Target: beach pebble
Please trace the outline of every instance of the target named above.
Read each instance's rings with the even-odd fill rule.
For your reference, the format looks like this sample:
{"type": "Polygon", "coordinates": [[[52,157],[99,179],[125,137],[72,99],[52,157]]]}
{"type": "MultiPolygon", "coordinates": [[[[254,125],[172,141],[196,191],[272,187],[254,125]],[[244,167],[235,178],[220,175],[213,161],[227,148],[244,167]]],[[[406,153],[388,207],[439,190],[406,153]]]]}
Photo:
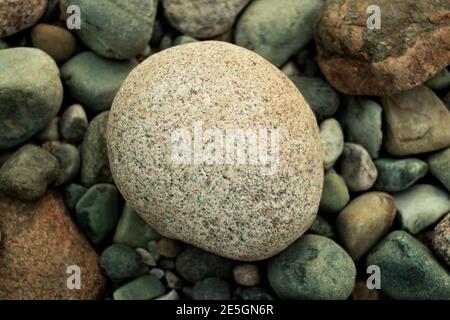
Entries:
{"type": "Polygon", "coordinates": [[[164,294],[165,290],[164,285],[155,276],[151,275],[146,275],[135,279],[129,282],[115,290],[113,294],[113,300],[149,300],[160,296],[164,294]]]}
{"type": "Polygon", "coordinates": [[[161,296],[155,299],[156,300],[179,300],[179,295],[177,291],[176,290],[172,290],[168,292],[168,293],[161,296]]]}
{"type": "Polygon", "coordinates": [[[31,144],[27,144],[18,149],[3,165],[0,169],[0,190],[5,193],[16,198],[29,201],[36,200],[44,196],[48,185],[51,185],[57,178],[60,170],[58,160],[51,154],[42,148],[31,144]]]}
{"type": "Polygon", "coordinates": [[[41,18],[45,11],[48,1],[46,0],[5,0],[0,2],[0,38],[15,34],[16,33],[33,25],[41,18]]]}
{"type": "Polygon", "coordinates": [[[436,153],[428,157],[427,162],[431,173],[450,191],[450,147],[444,150],[436,153]]]}
{"type": "Polygon", "coordinates": [[[222,34],[231,28],[237,16],[250,0],[223,0],[219,1],[201,0],[190,1],[178,0],[162,0],[165,15],[168,19],[172,26],[182,33],[186,35],[198,38],[210,38],[222,34]]]}
{"type": "Polygon", "coordinates": [[[408,233],[404,231],[393,231],[379,244],[371,251],[367,258],[366,266],[375,265],[379,267],[381,271],[382,281],[381,288],[384,294],[393,299],[404,300],[431,300],[450,299],[450,276],[448,271],[435,258],[429,249],[408,233]]]}
{"type": "Polygon", "coordinates": [[[114,180],[124,197],[143,218],[165,237],[189,243],[211,252],[233,259],[252,261],[267,258],[284,249],[309,228],[315,217],[319,203],[323,180],[323,165],[318,128],[313,113],[296,88],[279,70],[256,54],[226,42],[204,41],[173,47],[152,56],[133,70],[116,95],[110,114],[107,134],[109,159],[114,180]],[[225,157],[214,147],[217,152],[210,151],[212,143],[223,143],[232,132],[226,129],[261,127],[269,129],[254,131],[256,135],[265,135],[274,146],[279,135],[280,147],[276,161],[272,155],[268,166],[251,156],[245,164],[225,165],[225,157]],[[194,164],[190,152],[184,152],[191,144],[184,144],[185,134],[189,135],[200,126],[204,129],[215,128],[213,141],[197,149],[195,159],[213,163],[209,165],[194,164]]]}
{"type": "Polygon", "coordinates": [[[325,81],[320,78],[314,77],[306,77],[294,76],[290,78],[300,91],[312,109],[318,121],[321,121],[334,115],[338,109],[340,104],[340,97],[332,87],[325,81]]]}
{"type": "MultiPolygon", "coordinates": [[[[113,241],[114,243],[118,243],[125,244],[131,247],[136,248],[146,248],[150,241],[155,240],[159,240],[161,237],[151,226],[144,222],[141,218],[128,203],[125,203],[118,223],[114,234],[113,241]]],[[[159,256],[155,259],[158,260],[159,256]]]]}
{"type": "Polygon", "coordinates": [[[58,161],[60,170],[57,178],[53,184],[55,186],[59,186],[73,181],[79,172],[80,164],[80,155],[78,149],[74,145],[57,141],[49,141],[44,143],[42,147],[54,156],[58,161]]]}
{"type": "Polygon", "coordinates": [[[323,0],[261,0],[257,1],[252,1],[250,5],[245,9],[236,26],[235,37],[236,44],[254,51],[265,58],[276,66],[281,66],[292,56],[302,49],[312,40],[313,34],[314,24],[317,13],[322,6],[324,2],[323,0]]]}
{"type": "Polygon", "coordinates": [[[193,288],[193,300],[229,300],[231,297],[231,293],[229,285],[226,281],[218,278],[207,278],[196,283],[193,288]]]}
{"type": "Polygon", "coordinates": [[[354,287],[356,274],[356,269],[351,257],[347,254],[345,250],[332,240],[318,235],[306,234],[301,237],[287,249],[269,260],[267,274],[270,285],[280,299],[301,300],[344,300],[348,298],[352,292],[354,287]]]}
{"type": "Polygon", "coordinates": [[[108,184],[97,184],[88,189],[86,193],[79,200],[76,205],[76,220],[79,227],[86,235],[89,240],[94,244],[102,244],[113,232],[119,217],[119,197],[118,192],[114,185],[108,184]]]}
{"type": "Polygon", "coordinates": [[[119,244],[113,244],[105,249],[102,253],[100,257],[100,266],[104,271],[108,278],[115,282],[118,282],[130,278],[137,276],[140,272],[143,266],[139,254],[133,249],[125,245],[119,244]]]}
{"type": "Polygon", "coordinates": [[[59,70],[52,58],[39,49],[20,47],[0,50],[0,101],[2,115],[0,119],[0,149],[12,147],[19,145],[35,134],[44,129],[57,114],[62,103],[63,95],[63,89],[59,75],[59,70]]]}
{"type": "Polygon", "coordinates": [[[344,179],[349,190],[353,192],[359,192],[368,190],[373,186],[377,178],[377,169],[366,149],[357,144],[351,143],[345,143],[343,152],[341,158],[341,174],[344,179]]]}
{"type": "Polygon", "coordinates": [[[137,60],[131,60],[117,61],[104,58],[92,52],[87,51],[77,55],[65,63],[61,68],[61,77],[68,92],[74,99],[82,104],[89,110],[95,113],[98,113],[109,109],[116,94],[121,85],[131,71],[137,64],[137,60]]]}
{"type": "Polygon", "coordinates": [[[389,194],[381,192],[369,192],[361,195],[354,199],[341,211],[337,217],[336,222],[337,231],[340,239],[343,246],[354,260],[357,261],[363,256],[383,237],[388,233],[394,221],[396,210],[393,198],[389,194]]]}
{"type": "Polygon", "coordinates": [[[179,289],[182,287],[183,283],[182,279],[175,273],[169,270],[168,269],[165,273],[165,279],[167,283],[167,286],[172,289],[179,289]]]}
{"type": "Polygon", "coordinates": [[[91,50],[104,57],[122,60],[134,57],[141,53],[150,40],[152,35],[153,26],[155,19],[157,7],[157,0],[132,0],[128,1],[112,0],[95,1],[87,0],[60,0],[60,7],[63,14],[62,20],[68,19],[72,13],[66,13],[69,6],[76,5],[80,7],[81,24],[80,28],[74,30],[75,34],[79,37],[84,44],[88,46],[91,50]]]}
{"type": "Polygon", "coordinates": [[[377,103],[368,99],[351,97],[347,102],[342,109],[340,118],[346,137],[346,141],[358,144],[364,147],[369,153],[373,159],[378,158],[379,153],[382,143],[383,138],[382,125],[382,107],[377,103]]]}
{"type": "Polygon", "coordinates": [[[74,143],[78,143],[82,141],[88,126],[88,121],[86,113],[83,107],[78,104],[74,104],[67,108],[63,113],[60,120],[59,125],[59,130],[63,139],[69,142],[74,143]]]}
{"type": "Polygon", "coordinates": [[[99,259],[97,254],[73,222],[72,218],[65,208],[61,197],[56,191],[49,191],[42,199],[32,202],[25,202],[0,194],[0,219],[2,238],[0,250],[1,261],[0,266],[0,300],[79,300],[102,299],[106,283],[99,266],[99,259]],[[81,281],[79,289],[73,290],[68,290],[68,284],[73,285],[77,283],[70,277],[76,274],[77,270],[81,273],[81,281]]]}
{"type": "Polygon", "coordinates": [[[183,278],[192,283],[195,283],[209,277],[216,277],[225,279],[230,277],[232,269],[232,261],[214,254],[202,250],[193,246],[188,246],[185,250],[178,255],[176,259],[176,270],[183,278]]]}
{"type": "Polygon", "coordinates": [[[384,146],[389,153],[396,156],[405,156],[433,151],[450,146],[450,117],[450,112],[439,98],[432,90],[425,86],[417,86],[419,87],[388,97],[381,98],[386,121],[386,134],[384,146]]]}
{"type": "Polygon", "coordinates": [[[396,193],[393,195],[400,220],[401,226],[412,234],[416,234],[422,230],[438,221],[445,214],[450,211],[450,194],[442,188],[426,184],[417,184],[404,191],[396,193]]]}
{"type": "Polygon", "coordinates": [[[259,284],[261,277],[259,269],[257,265],[251,264],[238,264],[240,265],[236,265],[233,269],[233,275],[234,279],[239,285],[246,286],[255,286],[259,284]]]}
{"type": "Polygon", "coordinates": [[[449,267],[450,265],[450,213],[448,213],[437,225],[434,230],[432,237],[432,247],[435,253],[440,257],[446,262],[449,267]]]}
{"type": "Polygon", "coordinates": [[[32,28],[31,35],[31,40],[33,47],[41,49],[53,58],[58,63],[62,63],[64,62],[74,55],[77,47],[77,43],[75,38],[70,31],[60,27],[43,23],[39,23],[32,28]]]}
{"type": "Polygon", "coordinates": [[[344,138],[342,130],[340,125],[338,121],[334,118],[330,118],[320,123],[320,136],[321,144],[324,156],[324,168],[328,169],[332,168],[337,160],[343,152],[344,144],[344,138]]]}
{"type": "Polygon", "coordinates": [[[108,112],[103,112],[91,120],[80,147],[81,164],[80,177],[81,181],[85,186],[89,187],[97,183],[112,183],[113,181],[111,174],[109,165],[106,141],[106,131],[108,120],[108,112]]]}
{"type": "Polygon", "coordinates": [[[136,251],[139,255],[143,263],[148,266],[155,267],[157,266],[157,262],[156,260],[150,252],[142,248],[135,248],[136,251]]]}
{"type": "Polygon", "coordinates": [[[346,206],[350,199],[349,191],[347,187],[346,183],[343,177],[335,172],[334,170],[331,170],[325,174],[324,178],[324,182],[322,195],[319,207],[319,212],[332,213],[336,213],[343,209],[346,206]]]}
{"type": "Polygon", "coordinates": [[[316,22],[315,37],[318,54],[318,61],[322,71],[332,85],[340,91],[349,95],[387,96],[415,87],[431,78],[442,69],[450,64],[449,38],[450,28],[445,17],[450,13],[450,4],[447,0],[425,1],[407,0],[401,1],[379,0],[375,3],[381,10],[381,25],[379,29],[373,29],[365,26],[375,21],[373,12],[368,11],[370,3],[366,1],[354,0],[328,0],[319,14],[316,22]]]}
{"type": "Polygon", "coordinates": [[[64,188],[63,195],[64,202],[67,208],[74,211],[77,201],[86,193],[87,189],[87,188],[79,184],[75,183],[70,183],[72,184],[69,184],[64,188]]]}
{"type": "Polygon", "coordinates": [[[374,163],[377,168],[378,174],[375,189],[387,192],[395,192],[402,191],[410,187],[418,180],[424,177],[428,171],[428,167],[427,163],[419,159],[413,158],[398,159],[382,158],[374,161],[374,163]]]}
{"type": "Polygon", "coordinates": [[[180,251],[180,247],[176,241],[172,239],[165,238],[161,238],[157,243],[158,252],[160,256],[170,258],[175,258],[178,254],[180,251]]]}

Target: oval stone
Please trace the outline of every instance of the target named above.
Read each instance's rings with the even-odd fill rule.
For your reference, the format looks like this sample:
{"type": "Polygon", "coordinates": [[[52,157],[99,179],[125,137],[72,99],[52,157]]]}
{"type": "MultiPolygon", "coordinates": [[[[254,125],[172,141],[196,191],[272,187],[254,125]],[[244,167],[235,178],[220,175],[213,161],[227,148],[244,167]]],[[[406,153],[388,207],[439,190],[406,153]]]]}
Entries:
{"type": "Polygon", "coordinates": [[[177,46],[152,56],[132,71],[120,89],[113,103],[108,124],[107,139],[110,164],[113,177],[123,196],[142,217],[164,236],[181,240],[228,258],[243,260],[256,260],[268,258],[284,249],[306,231],[313,222],[318,208],[323,182],[322,155],[318,128],[313,113],[293,83],[280,71],[261,57],[247,50],[224,42],[208,41],[177,46]]]}

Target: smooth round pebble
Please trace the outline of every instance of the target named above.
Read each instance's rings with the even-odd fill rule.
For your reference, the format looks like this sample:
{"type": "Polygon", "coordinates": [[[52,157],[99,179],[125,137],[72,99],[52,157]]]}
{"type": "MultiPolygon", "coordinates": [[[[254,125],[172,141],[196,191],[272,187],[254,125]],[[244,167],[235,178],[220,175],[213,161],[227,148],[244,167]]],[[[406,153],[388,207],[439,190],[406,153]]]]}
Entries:
{"type": "Polygon", "coordinates": [[[321,144],[324,156],[324,160],[323,164],[325,169],[329,169],[333,167],[337,160],[343,152],[344,144],[344,136],[340,125],[338,121],[334,118],[330,118],[322,122],[319,127],[320,131],[320,136],[321,144]]]}
{"type": "Polygon", "coordinates": [[[165,288],[159,279],[152,275],[146,275],[135,279],[129,282],[115,290],[113,294],[113,300],[149,300],[160,296],[165,293],[165,288]]]}
{"type": "Polygon", "coordinates": [[[48,2],[47,0],[2,0],[0,3],[0,38],[12,35],[35,24],[43,15],[48,2]]]}
{"type": "Polygon", "coordinates": [[[343,152],[341,158],[341,174],[344,179],[349,190],[353,192],[361,192],[370,189],[376,181],[377,177],[377,169],[366,149],[358,144],[350,143],[345,143],[343,152]]]}
{"type": "Polygon", "coordinates": [[[428,171],[428,167],[427,163],[419,159],[414,158],[396,159],[382,158],[374,161],[378,174],[375,189],[387,192],[396,192],[405,190],[414,184],[418,180],[424,177],[428,171]]]}
{"type": "Polygon", "coordinates": [[[57,178],[54,183],[54,186],[59,186],[67,183],[73,181],[79,172],[80,166],[80,155],[78,150],[75,146],[70,144],[57,141],[48,141],[43,144],[43,148],[52,154],[58,161],[60,170],[57,178]]]}
{"type": "Polygon", "coordinates": [[[450,148],[446,149],[431,155],[428,157],[427,162],[431,173],[450,191],[450,148]]]}
{"type": "Polygon", "coordinates": [[[130,278],[137,276],[141,271],[143,266],[139,254],[133,249],[125,245],[119,244],[113,244],[105,249],[102,253],[100,257],[100,266],[104,271],[108,278],[115,282],[121,281],[130,278]]]}
{"type": "Polygon", "coordinates": [[[81,197],[85,194],[88,189],[85,187],[79,184],[75,183],[70,183],[72,184],[69,184],[64,188],[63,195],[64,202],[68,209],[73,210],[75,209],[76,204],[81,197]]]}
{"type": "Polygon", "coordinates": [[[51,57],[39,49],[20,47],[0,50],[0,114],[0,149],[13,147],[22,143],[35,134],[46,127],[51,120],[56,116],[62,103],[63,95],[63,90],[58,67],[51,57]]]}
{"type": "Polygon", "coordinates": [[[331,170],[325,174],[324,179],[323,191],[322,194],[319,209],[320,212],[331,213],[336,213],[343,209],[346,206],[350,199],[350,195],[345,181],[343,177],[338,174],[333,170],[331,170]]]}
{"type": "Polygon", "coordinates": [[[240,265],[236,265],[233,269],[233,276],[235,281],[239,284],[243,286],[255,286],[259,283],[261,278],[259,269],[257,265],[251,264],[238,264],[240,265]]]}
{"type": "Polygon", "coordinates": [[[33,47],[41,49],[48,54],[58,63],[63,63],[76,53],[77,43],[75,38],[70,31],[60,27],[43,23],[39,23],[32,28],[31,35],[31,40],[33,47]]]}
{"type": "MultiPolygon", "coordinates": [[[[312,112],[292,82],[275,67],[256,54],[226,42],[204,41],[173,47],[152,56],[134,69],[117,94],[111,110],[107,133],[109,158],[114,180],[124,197],[146,221],[165,237],[183,241],[228,258],[249,261],[267,258],[283,250],[309,228],[317,212],[323,181],[323,165],[318,128],[312,112]],[[269,156],[265,165],[260,156],[251,157],[242,164],[229,155],[227,161],[233,160],[234,165],[226,165],[224,156],[214,144],[224,145],[225,138],[240,129],[250,129],[257,135],[266,135],[266,141],[278,149],[277,156],[269,156]],[[194,130],[205,136],[204,144],[197,139],[193,147],[188,137],[194,130]],[[196,156],[192,160],[190,148],[197,148],[196,156]],[[210,144],[205,138],[213,134],[210,144]],[[267,130],[251,129],[259,127],[267,130]]],[[[227,149],[235,149],[229,142],[227,149]]]]}
{"type": "Polygon", "coordinates": [[[78,104],[74,104],[67,108],[63,113],[60,120],[59,125],[59,130],[63,139],[69,142],[78,143],[82,141],[88,126],[88,121],[86,113],[83,107],[78,104]]]}
{"type": "Polygon", "coordinates": [[[344,249],[331,239],[318,235],[306,234],[299,239],[287,249],[269,260],[267,274],[270,285],[280,299],[303,300],[344,300],[348,298],[352,292],[355,284],[356,268],[351,257],[347,253],[344,249]]]}
{"type": "Polygon", "coordinates": [[[175,258],[178,254],[180,251],[180,247],[176,241],[172,239],[164,238],[159,240],[157,244],[158,252],[162,257],[171,258],[175,258]]]}

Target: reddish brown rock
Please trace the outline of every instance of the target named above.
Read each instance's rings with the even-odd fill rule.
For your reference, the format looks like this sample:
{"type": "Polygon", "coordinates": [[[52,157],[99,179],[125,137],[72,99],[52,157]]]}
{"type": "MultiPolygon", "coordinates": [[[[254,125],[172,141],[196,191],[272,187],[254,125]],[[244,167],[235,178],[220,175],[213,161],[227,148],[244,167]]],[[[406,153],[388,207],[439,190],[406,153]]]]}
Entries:
{"type": "Polygon", "coordinates": [[[439,256],[450,266],[450,213],[448,213],[438,224],[435,229],[432,238],[432,247],[436,254],[439,256]]]}
{"type": "Polygon", "coordinates": [[[35,24],[41,17],[44,13],[47,5],[48,0],[0,0],[0,38],[8,36],[16,33],[35,24]]]}
{"type": "Polygon", "coordinates": [[[79,299],[92,299],[99,298],[103,291],[105,282],[98,265],[98,256],[74,224],[64,206],[62,199],[58,193],[50,191],[40,200],[36,202],[25,202],[0,194],[0,226],[2,236],[0,250],[0,300],[6,300],[79,299]],[[67,266],[76,265],[80,267],[81,285],[80,289],[68,290],[67,285],[67,279],[74,273],[67,273],[67,266]]]}
{"type": "Polygon", "coordinates": [[[315,35],[318,51],[318,61],[322,71],[332,85],[339,90],[350,95],[373,95],[382,96],[394,94],[400,91],[412,88],[428,80],[450,63],[450,2],[446,0],[420,1],[414,0],[328,0],[317,21],[315,35]],[[381,10],[381,28],[372,30],[367,27],[368,18],[373,15],[366,10],[371,5],[378,5],[381,10]]]}

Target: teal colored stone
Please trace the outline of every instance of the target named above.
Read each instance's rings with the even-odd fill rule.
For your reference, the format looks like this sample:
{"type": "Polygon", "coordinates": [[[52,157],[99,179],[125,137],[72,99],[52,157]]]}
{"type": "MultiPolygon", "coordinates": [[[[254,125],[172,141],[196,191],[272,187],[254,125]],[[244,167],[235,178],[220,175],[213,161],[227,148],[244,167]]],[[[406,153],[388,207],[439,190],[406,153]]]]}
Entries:
{"type": "Polygon", "coordinates": [[[396,192],[405,190],[414,184],[418,180],[425,176],[428,170],[428,166],[427,163],[419,159],[412,158],[404,159],[392,159],[384,158],[373,161],[378,171],[378,176],[375,185],[375,189],[387,192],[396,192]]]}
{"type": "Polygon", "coordinates": [[[341,113],[341,123],[346,135],[346,141],[356,143],[362,145],[369,153],[373,159],[378,158],[380,148],[381,148],[383,138],[382,127],[382,107],[377,103],[371,100],[363,98],[351,97],[344,106],[341,113]]]}
{"type": "Polygon", "coordinates": [[[165,288],[159,279],[152,275],[146,275],[135,279],[120,287],[114,291],[113,296],[114,300],[149,300],[160,296],[165,293],[165,288]]]}
{"type": "Polygon", "coordinates": [[[61,106],[63,97],[63,89],[57,65],[51,57],[39,49],[21,47],[17,48],[5,49],[0,50],[0,149],[14,147],[24,142],[29,138],[46,127],[49,122],[56,116],[61,106]]]}
{"type": "Polygon", "coordinates": [[[208,278],[201,281],[197,282],[193,288],[193,300],[227,300],[231,299],[231,292],[230,287],[227,282],[219,278],[208,278]]]}
{"type": "Polygon", "coordinates": [[[350,199],[350,194],[345,182],[344,178],[338,174],[333,170],[331,170],[325,174],[322,194],[319,207],[319,212],[332,213],[336,213],[343,209],[346,206],[350,199]]]}
{"type": "Polygon", "coordinates": [[[76,219],[78,225],[92,243],[97,245],[103,243],[113,232],[119,217],[119,195],[115,186],[110,184],[97,184],[88,189],[88,190],[80,199],[76,205],[76,219]]]}
{"type": "Polygon", "coordinates": [[[188,246],[182,253],[177,256],[176,261],[176,270],[181,276],[190,282],[195,283],[209,277],[215,277],[225,279],[230,277],[232,269],[232,261],[223,257],[202,250],[193,246],[188,246]]]}
{"type": "Polygon", "coordinates": [[[108,155],[106,141],[106,132],[109,112],[103,112],[92,119],[89,125],[80,147],[81,163],[80,178],[83,185],[89,187],[97,183],[112,183],[113,181],[109,165],[108,155]]]}
{"type": "Polygon", "coordinates": [[[427,161],[431,172],[436,178],[438,178],[441,183],[450,191],[450,148],[444,150],[434,154],[428,157],[427,161]]]}
{"type": "Polygon", "coordinates": [[[183,35],[182,36],[178,36],[175,40],[174,39],[173,46],[185,44],[190,43],[197,42],[198,40],[192,37],[183,35]]]}
{"type": "Polygon", "coordinates": [[[116,282],[139,275],[142,270],[144,266],[141,260],[140,255],[132,248],[125,245],[119,244],[113,244],[105,249],[102,253],[100,257],[100,265],[110,280],[116,282]]]}
{"type": "Polygon", "coordinates": [[[446,300],[450,299],[450,273],[444,266],[439,263],[428,248],[408,233],[404,231],[395,231],[390,234],[370,252],[367,258],[366,265],[377,265],[381,271],[381,290],[389,297],[393,299],[404,300],[411,299],[416,300],[420,299],[433,300],[446,300]]]}
{"type": "Polygon", "coordinates": [[[307,234],[302,236],[288,248],[269,260],[267,272],[270,285],[280,299],[301,300],[344,300],[348,298],[352,292],[355,284],[356,272],[356,268],[352,259],[343,248],[329,238],[317,235],[307,234]]]}
{"type": "Polygon", "coordinates": [[[131,247],[136,248],[147,248],[150,241],[157,240],[161,239],[161,235],[141,218],[128,203],[125,203],[122,212],[121,216],[117,225],[113,239],[113,243],[118,243],[125,244],[131,247]]]}
{"type": "Polygon", "coordinates": [[[94,113],[98,113],[110,109],[113,100],[122,83],[138,63],[134,60],[117,61],[107,59],[99,56],[92,52],[83,52],[72,58],[61,67],[61,77],[68,92],[75,100],[94,113]]]}
{"type": "Polygon", "coordinates": [[[261,0],[257,1],[253,1],[245,10],[238,21],[235,32],[235,41],[237,45],[253,51],[259,54],[278,67],[284,64],[290,57],[294,55],[309,43],[312,39],[315,20],[317,13],[322,6],[324,2],[323,0],[261,0]]]}
{"type": "Polygon", "coordinates": [[[336,91],[325,81],[320,78],[303,77],[297,76],[293,76],[289,78],[295,84],[310,106],[319,122],[334,115],[338,109],[340,104],[340,98],[336,91]]]}
{"type": "Polygon", "coordinates": [[[87,188],[79,184],[75,183],[70,183],[72,184],[69,184],[64,188],[63,195],[64,202],[67,208],[71,209],[69,210],[74,210],[77,202],[86,192],[87,188]]]}
{"type": "Polygon", "coordinates": [[[58,176],[59,166],[57,159],[44,149],[32,144],[27,144],[20,148],[7,159],[0,169],[0,191],[11,196],[22,200],[29,201],[37,200],[44,196],[48,185],[52,184],[58,176]]]}
{"type": "Polygon", "coordinates": [[[59,186],[67,183],[72,181],[78,175],[80,167],[80,155],[78,149],[74,145],[57,141],[49,141],[43,144],[43,148],[49,152],[58,160],[60,168],[58,177],[54,183],[55,186],[59,186]]]}
{"type": "Polygon", "coordinates": [[[135,57],[142,52],[151,39],[157,8],[157,0],[130,0],[126,1],[118,0],[104,0],[100,1],[84,0],[60,0],[60,5],[61,11],[64,15],[63,20],[69,19],[73,12],[66,13],[69,6],[76,5],[80,8],[80,13],[81,25],[79,29],[73,30],[85,45],[98,54],[107,58],[117,59],[121,60],[135,57]]]}

